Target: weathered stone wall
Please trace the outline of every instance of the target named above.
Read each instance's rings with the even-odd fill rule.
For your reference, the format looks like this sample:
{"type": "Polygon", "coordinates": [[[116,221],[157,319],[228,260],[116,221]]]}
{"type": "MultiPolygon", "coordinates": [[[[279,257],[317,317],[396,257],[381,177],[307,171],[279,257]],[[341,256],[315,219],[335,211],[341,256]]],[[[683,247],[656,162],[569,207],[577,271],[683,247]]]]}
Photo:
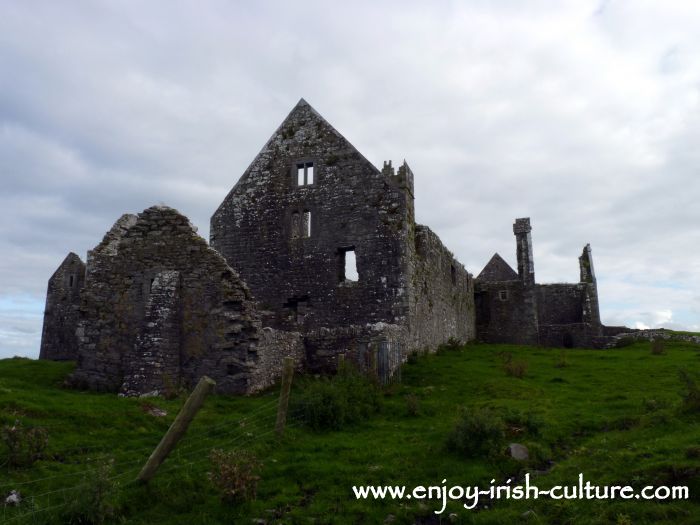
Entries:
{"type": "Polygon", "coordinates": [[[249,286],[261,309],[272,313],[265,319],[273,327],[293,331],[307,332],[324,327],[383,322],[392,323],[406,314],[406,262],[403,252],[412,213],[412,181],[379,171],[309,105],[302,100],[292,111],[248,168],[214,214],[211,221],[211,243],[240,274],[249,286]],[[359,278],[355,283],[345,279],[343,261],[349,249],[354,249],[359,278]],[[298,165],[302,165],[302,183],[304,168],[313,163],[313,183],[298,185],[298,165]]]}
{"type": "Polygon", "coordinates": [[[247,393],[263,387],[253,381],[259,358],[260,322],[247,286],[216,251],[209,248],[205,240],[198,236],[186,217],[169,207],[155,206],[136,216],[124,215],[95,249],[89,252],[85,287],[82,294],[78,364],[72,382],[95,389],[130,393],[158,392],[173,385],[191,386],[205,373],[217,381],[217,390],[226,393],[247,393]]]}
{"type": "Polygon", "coordinates": [[[370,372],[373,353],[378,361],[382,359],[379,352],[385,352],[386,372],[388,376],[392,375],[405,359],[409,333],[407,328],[401,325],[381,323],[370,325],[354,325],[332,328],[323,328],[308,333],[305,338],[307,372],[315,373],[329,373],[338,369],[338,355],[344,354],[347,361],[354,363],[361,371],[370,372]]]}
{"type": "Polygon", "coordinates": [[[624,341],[646,341],[661,340],[686,342],[696,344],[700,344],[700,335],[688,334],[679,333],[664,329],[630,330],[628,327],[626,332],[619,332],[613,336],[608,337],[606,343],[605,348],[614,348],[619,345],[624,341]]]}
{"type": "Polygon", "coordinates": [[[536,284],[538,307],[538,319],[540,324],[552,324],[583,323],[583,314],[584,292],[585,284],[568,284],[558,283],[556,284],[536,284]]]}
{"type": "Polygon", "coordinates": [[[445,247],[437,235],[426,226],[416,225],[414,242],[410,257],[409,268],[410,281],[408,326],[409,330],[408,351],[413,352],[426,349],[433,351],[441,344],[451,339],[466,342],[475,339],[475,315],[473,278],[445,247]]]}
{"type": "Polygon", "coordinates": [[[76,335],[76,331],[78,324],[80,300],[80,294],[85,282],[85,265],[78,255],[70,252],[49,280],[48,285],[39,358],[53,360],[76,360],[78,353],[78,341],[76,335]]]}
{"type": "Polygon", "coordinates": [[[484,281],[477,278],[475,285],[476,326],[477,337],[481,342],[498,343],[539,344],[539,335],[537,309],[537,296],[535,286],[518,280],[496,282],[484,281]]]}
{"type": "Polygon", "coordinates": [[[306,359],[303,335],[298,332],[288,332],[266,327],[261,331],[260,338],[257,344],[257,360],[255,369],[251,370],[250,381],[253,391],[259,391],[274,385],[282,375],[283,367],[285,357],[292,357],[295,362],[295,366],[298,371],[304,370],[306,365],[306,359]]]}

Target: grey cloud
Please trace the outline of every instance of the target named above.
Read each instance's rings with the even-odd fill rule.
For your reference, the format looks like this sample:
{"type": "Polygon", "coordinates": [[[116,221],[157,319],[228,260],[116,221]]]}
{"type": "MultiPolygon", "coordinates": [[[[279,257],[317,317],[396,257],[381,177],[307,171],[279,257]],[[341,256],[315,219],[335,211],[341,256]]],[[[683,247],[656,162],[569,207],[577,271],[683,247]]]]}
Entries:
{"type": "MultiPolygon", "coordinates": [[[[47,280],[69,249],[84,256],[119,216],[162,201],[187,214],[207,238],[209,217],[278,124],[302,95],[374,163],[406,158],[416,174],[417,220],[431,226],[475,275],[496,250],[513,265],[515,257],[511,223],[516,216],[532,216],[536,271],[541,281],[576,280],[579,250],[589,241],[593,246],[604,320],[613,324],[653,323],[655,312],[671,310],[674,327],[700,325],[698,173],[700,128],[700,13],[693,2],[649,3],[516,2],[426,3],[413,2],[332,4],[324,2],[212,3],[164,2],[81,3],[69,6],[46,2],[0,4],[0,225],[0,299],[31,295],[35,305],[42,302],[47,280]]],[[[41,312],[39,307],[19,321],[5,310],[0,325],[0,352],[36,354],[41,312]]]]}

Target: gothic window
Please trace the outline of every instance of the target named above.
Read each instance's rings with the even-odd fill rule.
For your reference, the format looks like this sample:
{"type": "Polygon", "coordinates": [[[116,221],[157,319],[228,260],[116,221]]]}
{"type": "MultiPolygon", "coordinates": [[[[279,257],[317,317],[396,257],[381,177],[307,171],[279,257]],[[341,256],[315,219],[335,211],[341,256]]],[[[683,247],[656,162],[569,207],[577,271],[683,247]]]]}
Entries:
{"type": "Polygon", "coordinates": [[[313,162],[305,162],[296,164],[297,174],[297,186],[301,186],[312,185],[314,182],[314,167],[313,162]]]}

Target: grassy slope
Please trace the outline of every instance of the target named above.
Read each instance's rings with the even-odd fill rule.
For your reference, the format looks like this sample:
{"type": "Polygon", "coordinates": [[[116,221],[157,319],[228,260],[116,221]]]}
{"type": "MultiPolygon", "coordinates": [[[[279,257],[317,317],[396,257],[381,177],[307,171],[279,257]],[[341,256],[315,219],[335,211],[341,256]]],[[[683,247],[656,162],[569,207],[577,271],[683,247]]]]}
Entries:
{"type": "MultiPolygon", "coordinates": [[[[555,466],[536,480],[538,486],[575,483],[580,471],[595,484],[690,484],[692,502],[499,501],[471,513],[453,502],[443,516],[455,511],[461,523],[700,523],[700,459],[692,453],[700,443],[700,415],[680,414],[678,369],[700,371],[700,352],[697,346],[669,342],[666,355],[650,355],[648,342],[621,349],[606,351],[568,350],[565,368],[557,367],[562,351],[515,346],[471,345],[462,350],[425,357],[403,367],[403,383],[387,390],[382,413],[364,424],[342,432],[313,433],[294,420],[281,443],[272,438],[275,392],[250,398],[211,397],[175,453],[147,488],[130,482],[173,418],[183,400],[148,400],[169,412],[163,419],[147,414],[142,408],[144,401],[60,389],[60,384],[72,365],[15,359],[0,361],[0,424],[20,419],[26,425],[46,426],[51,437],[47,457],[29,469],[0,468],[0,496],[17,487],[27,499],[35,495],[36,508],[57,507],[31,516],[29,523],[63,522],[63,504],[88,490],[92,483],[86,469],[94,468],[96,458],[114,458],[121,522],[139,524],[250,523],[254,517],[284,523],[343,523],[381,523],[392,513],[396,523],[413,523],[417,516],[429,520],[438,502],[355,501],[351,494],[353,484],[439,485],[444,478],[451,484],[487,486],[492,477],[501,480],[523,468],[503,458],[492,460],[465,459],[446,451],[444,444],[460,406],[484,406],[535,413],[543,422],[539,436],[515,431],[511,439],[528,444],[536,458],[527,468],[540,470],[549,458],[555,466]],[[264,463],[257,501],[232,507],[222,505],[207,479],[207,453],[212,447],[252,449],[264,463]],[[506,351],[530,364],[524,380],[505,376],[499,354],[506,351]],[[407,415],[406,394],[419,397],[420,415],[407,415]],[[62,476],[24,485],[18,483],[54,476],[62,476]],[[526,520],[521,514],[534,510],[526,520]]],[[[17,514],[0,508],[0,522],[17,514]]]]}

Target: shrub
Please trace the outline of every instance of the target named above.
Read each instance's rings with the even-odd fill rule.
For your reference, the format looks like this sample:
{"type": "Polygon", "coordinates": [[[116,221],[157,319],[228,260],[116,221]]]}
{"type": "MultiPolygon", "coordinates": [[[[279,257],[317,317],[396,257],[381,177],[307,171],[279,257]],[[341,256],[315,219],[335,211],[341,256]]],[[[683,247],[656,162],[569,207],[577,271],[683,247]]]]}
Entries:
{"type": "Polygon", "coordinates": [[[209,457],[213,468],[208,474],[208,478],[220,493],[221,500],[230,504],[239,501],[249,501],[256,498],[257,486],[260,479],[259,472],[261,464],[255,456],[244,450],[231,451],[227,452],[219,449],[213,449],[209,457]]]}
{"type": "Polygon", "coordinates": [[[555,363],[555,367],[558,368],[564,368],[569,366],[569,363],[567,358],[567,354],[565,350],[562,350],[558,355],[555,363]]]}
{"type": "Polygon", "coordinates": [[[292,412],[295,416],[300,418],[309,426],[316,431],[335,430],[366,420],[373,414],[379,411],[381,404],[381,397],[379,388],[376,383],[360,372],[351,363],[345,363],[333,378],[321,378],[304,383],[297,394],[291,397],[292,412]]]}
{"type": "Polygon", "coordinates": [[[526,375],[528,367],[528,363],[523,360],[511,360],[504,363],[503,367],[505,372],[507,376],[516,378],[521,379],[526,375]]]}
{"type": "Polygon", "coordinates": [[[695,378],[691,376],[686,370],[680,370],[679,374],[681,380],[684,385],[684,392],[681,394],[683,399],[682,406],[684,411],[695,413],[700,412],[700,387],[695,378]]]}
{"type": "Polygon", "coordinates": [[[447,439],[447,448],[452,451],[457,452],[469,457],[473,457],[481,455],[493,455],[499,452],[505,436],[505,425],[503,419],[491,410],[484,408],[463,409],[454,427],[447,439]]]}
{"type": "Polygon", "coordinates": [[[530,411],[508,410],[503,417],[503,418],[508,427],[509,431],[516,433],[524,432],[532,436],[537,436],[539,435],[544,424],[544,420],[538,415],[530,411]]]}
{"type": "Polygon", "coordinates": [[[453,337],[450,337],[447,342],[443,343],[444,344],[439,345],[436,353],[440,355],[448,352],[453,352],[458,351],[462,349],[462,343],[457,339],[453,337]]]}
{"type": "Polygon", "coordinates": [[[417,416],[420,411],[420,403],[418,398],[415,393],[409,393],[406,397],[406,408],[408,416],[417,416]]]}
{"type": "Polygon", "coordinates": [[[116,515],[116,500],[118,492],[118,485],[113,478],[113,461],[109,460],[101,463],[87,471],[86,475],[79,486],[80,490],[70,492],[70,500],[67,506],[61,513],[61,523],[87,525],[100,525],[108,521],[116,515]]]}
{"type": "Polygon", "coordinates": [[[25,428],[18,419],[13,425],[4,425],[0,431],[0,439],[6,447],[7,464],[12,467],[17,467],[30,466],[42,457],[43,452],[46,448],[48,444],[48,433],[46,429],[41,427],[25,428]]]}
{"type": "Polygon", "coordinates": [[[666,353],[665,350],[665,343],[663,339],[655,339],[651,341],[651,354],[656,355],[662,355],[666,353]]]}

